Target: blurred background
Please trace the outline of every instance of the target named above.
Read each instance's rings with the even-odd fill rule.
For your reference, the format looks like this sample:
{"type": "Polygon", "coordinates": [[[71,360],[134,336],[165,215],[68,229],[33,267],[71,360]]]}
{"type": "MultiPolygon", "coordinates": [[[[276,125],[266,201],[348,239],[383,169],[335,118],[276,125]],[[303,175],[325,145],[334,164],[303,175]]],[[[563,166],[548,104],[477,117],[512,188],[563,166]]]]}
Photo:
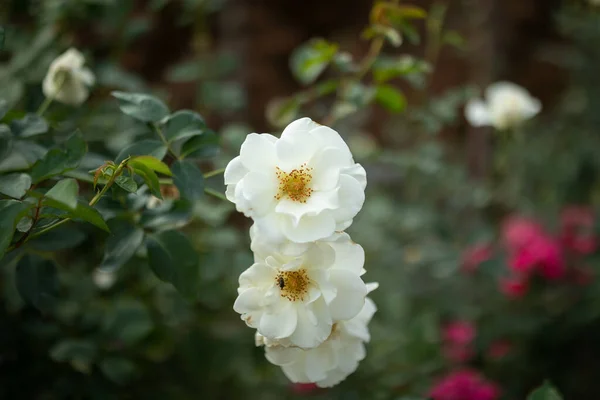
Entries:
{"type": "MultiPolygon", "coordinates": [[[[365,281],[379,281],[380,287],[372,295],[379,309],[370,325],[372,339],[359,369],[335,389],[290,384],[279,368],[266,362],[262,349],[255,347],[253,333],[232,309],[239,274],[252,264],[248,233],[250,222],[228,202],[211,195],[185,207],[163,187],[165,200],[151,205],[149,192],[136,196],[145,230],[175,227],[186,233],[199,255],[198,289],[192,300],[183,298],[172,285],[159,281],[150,270],[143,245],[117,268],[99,270],[108,235],[72,223],[33,242],[30,250],[58,263],[57,301],[42,311],[24,301],[15,284],[15,257],[0,259],[0,398],[47,399],[79,398],[214,399],[258,398],[423,399],[456,371],[468,371],[497,389],[498,396],[457,395],[439,400],[523,399],[547,378],[569,399],[600,399],[600,296],[597,210],[600,203],[600,6],[591,0],[467,0],[401,1],[410,8],[397,20],[380,13],[372,0],[1,0],[0,96],[10,106],[4,122],[36,110],[45,99],[40,85],[52,60],[71,46],[80,50],[97,79],[89,99],[80,108],[54,103],[44,115],[58,134],[80,128],[90,151],[79,168],[86,173],[150,133],[120,112],[111,90],[152,93],[174,109],[191,109],[201,114],[220,141],[198,164],[205,172],[227,166],[250,131],[278,133],[290,121],[303,115],[336,128],[369,175],[365,206],[347,232],[367,251],[365,281]],[[470,125],[464,116],[464,105],[496,81],[511,81],[525,88],[542,103],[542,113],[507,132],[470,125]],[[317,72],[302,69],[303,58],[332,48],[332,54],[317,72]],[[534,271],[526,277],[518,275],[522,246],[534,271]]],[[[222,175],[207,178],[206,186],[223,194],[222,175]]],[[[98,205],[103,216],[113,215],[108,201],[98,205]]],[[[15,168],[0,160],[0,174],[15,168]]]]}

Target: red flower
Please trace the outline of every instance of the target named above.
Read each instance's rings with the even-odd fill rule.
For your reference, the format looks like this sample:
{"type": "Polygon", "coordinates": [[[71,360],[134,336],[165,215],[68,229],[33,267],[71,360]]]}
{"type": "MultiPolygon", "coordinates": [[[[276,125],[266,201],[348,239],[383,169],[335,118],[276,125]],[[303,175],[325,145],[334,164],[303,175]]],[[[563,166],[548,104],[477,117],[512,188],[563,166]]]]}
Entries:
{"type": "Polygon", "coordinates": [[[293,392],[297,394],[308,394],[313,392],[318,389],[318,386],[314,383],[294,383],[290,385],[290,387],[293,392]]]}
{"type": "Polygon", "coordinates": [[[594,234],[595,217],[594,212],[591,208],[580,206],[571,206],[562,210],[561,215],[561,232],[560,236],[562,244],[568,249],[576,253],[583,254],[589,254],[595,252],[598,246],[598,241],[594,234]]]}
{"type": "Polygon", "coordinates": [[[513,298],[519,298],[524,296],[527,292],[529,288],[528,278],[524,276],[511,276],[513,277],[506,278],[500,281],[500,290],[507,296],[513,298]]]}
{"type": "Polygon", "coordinates": [[[447,324],[442,328],[443,346],[442,351],[446,358],[452,361],[460,363],[468,361],[474,354],[471,344],[476,335],[476,328],[470,321],[457,320],[447,324]]]}
{"type": "Polygon", "coordinates": [[[469,370],[464,370],[451,373],[438,382],[431,390],[429,396],[436,400],[495,400],[499,397],[500,391],[496,384],[487,381],[477,372],[469,370]]]}
{"type": "Polygon", "coordinates": [[[492,257],[492,248],[490,244],[477,244],[465,250],[462,256],[462,270],[468,273],[472,273],[476,271],[480,264],[488,260],[492,257]]]}
{"type": "Polygon", "coordinates": [[[518,274],[523,275],[527,275],[536,270],[540,272],[543,277],[550,280],[562,278],[566,271],[562,249],[559,243],[555,240],[543,234],[529,240],[528,245],[517,250],[511,258],[509,265],[512,270],[518,274]]]}
{"type": "Polygon", "coordinates": [[[505,243],[509,250],[513,251],[518,250],[529,245],[530,242],[536,238],[544,234],[543,228],[535,221],[528,218],[516,216],[508,217],[503,224],[502,231],[502,236],[505,243]]]}

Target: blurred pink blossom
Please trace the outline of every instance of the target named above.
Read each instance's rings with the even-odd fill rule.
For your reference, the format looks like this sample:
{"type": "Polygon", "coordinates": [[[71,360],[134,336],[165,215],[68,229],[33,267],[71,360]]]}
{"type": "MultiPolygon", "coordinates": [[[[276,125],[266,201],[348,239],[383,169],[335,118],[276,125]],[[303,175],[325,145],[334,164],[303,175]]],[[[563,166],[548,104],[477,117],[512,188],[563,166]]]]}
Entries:
{"type": "Polygon", "coordinates": [[[589,254],[595,252],[598,246],[598,241],[594,233],[595,217],[594,212],[590,207],[578,206],[569,206],[562,210],[561,215],[561,231],[560,238],[563,245],[568,249],[576,253],[583,254],[589,254]]]}
{"type": "Polygon", "coordinates": [[[452,373],[443,378],[431,389],[429,396],[436,400],[495,400],[499,397],[500,391],[497,385],[484,379],[478,372],[469,370],[460,370],[452,373]]]}
{"type": "Polygon", "coordinates": [[[528,246],[531,241],[544,234],[544,230],[540,224],[534,220],[529,218],[518,216],[511,216],[504,221],[502,228],[502,236],[505,243],[509,250],[510,251],[515,251],[527,246],[528,246]]]}
{"type": "Polygon", "coordinates": [[[457,320],[446,324],[443,328],[442,331],[443,342],[442,351],[445,357],[452,361],[460,363],[468,361],[474,354],[471,344],[476,335],[476,328],[471,322],[462,320],[457,320]]]}
{"type": "Polygon", "coordinates": [[[462,259],[462,269],[464,272],[471,273],[475,272],[478,268],[480,264],[490,259],[492,255],[493,250],[491,245],[487,243],[483,244],[477,244],[473,246],[468,248],[463,252],[462,259]]]}
{"type": "Polygon", "coordinates": [[[488,357],[494,360],[498,360],[503,358],[507,356],[512,350],[513,346],[511,342],[507,340],[495,340],[489,347],[487,351],[488,357]]]}
{"type": "Polygon", "coordinates": [[[500,282],[500,288],[502,292],[507,296],[513,298],[519,298],[524,296],[528,292],[529,286],[528,280],[526,276],[513,276],[511,277],[502,279],[500,282]]]}
{"type": "Polygon", "coordinates": [[[302,395],[303,394],[308,394],[313,392],[318,389],[318,386],[314,383],[294,383],[289,386],[294,393],[302,395]]]}
{"type": "Polygon", "coordinates": [[[563,277],[566,271],[562,248],[559,242],[543,234],[530,239],[528,245],[517,250],[512,256],[509,262],[510,268],[518,274],[527,275],[537,270],[544,277],[551,280],[563,277]]]}

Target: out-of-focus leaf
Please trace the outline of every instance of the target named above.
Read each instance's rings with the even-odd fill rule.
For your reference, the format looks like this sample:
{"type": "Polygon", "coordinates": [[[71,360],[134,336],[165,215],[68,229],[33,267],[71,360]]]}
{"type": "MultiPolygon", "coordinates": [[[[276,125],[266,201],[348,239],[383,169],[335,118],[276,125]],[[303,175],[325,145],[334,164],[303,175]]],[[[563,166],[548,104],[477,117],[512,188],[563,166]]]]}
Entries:
{"type": "Polygon", "coordinates": [[[118,186],[131,193],[136,193],[138,189],[137,182],[136,184],[135,180],[128,176],[123,175],[119,175],[115,180],[115,182],[118,186]]]}
{"type": "Polygon", "coordinates": [[[136,368],[134,363],[126,358],[118,357],[110,357],[106,358],[100,362],[100,368],[106,377],[118,384],[123,384],[131,380],[134,376],[136,372],[136,368]]]}
{"type": "Polygon", "coordinates": [[[150,314],[147,308],[142,302],[131,299],[125,299],[118,302],[116,306],[106,316],[103,326],[104,331],[111,336],[121,341],[126,345],[130,346],[138,342],[148,336],[153,329],[154,325],[150,314]]]}
{"type": "Polygon", "coordinates": [[[376,101],[386,109],[391,112],[396,113],[402,112],[406,107],[407,101],[404,95],[400,90],[393,87],[389,85],[379,85],[377,88],[375,97],[376,101]]]}
{"type": "Polygon", "coordinates": [[[203,118],[196,112],[189,110],[180,110],[169,116],[164,123],[164,134],[166,139],[170,142],[181,139],[188,138],[202,134],[206,128],[206,125],[203,118]]]}
{"type": "Polygon", "coordinates": [[[156,158],[152,156],[139,156],[131,159],[129,162],[129,165],[142,164],[154,171],[168,176],[172,176],[172,173],[168,166],[164,163],[156,158]]]}
{"type": "Polygon", "coordinates": [[[90,340],[80,339],[64,339],[53,346],[50,350],[50,356],[54,361],[61,362],[69,361],[77,363],[89,364],[93,362],[97,353],[97,348],[94,342],[90,340]]]}
{"type": "Polygon", "coordinates": [[[398,57],[380,57],[373,66],[373,73],[376,83],[383,83],[391,79],[398,77],[405,77],[414,74],[425,74],[431,71],[430,65],[425,62],[408,55],[403,55],[398,57]]]}
{"type": "Polygon", "coordinates": [[[464,49],[465,47],[465,40],[458,32],[454,31],[449,31],[444,33],[443,38],[443,42],[459,49],[464,49]]]}
{"type": "Polygon", "coordinates": [[[59,284],[57,276],[56,267],[52,261],[42,259],[36,256],[30,255],[25,255],[18,263],[16,269],[16,286],[22,298],[28,303],[43,311],[49,310],[53,304],[58,291],[59,284]]]}
{"type": "Polygon", "coordinates": [[[10,125],[12,131],[15,135],[23,138],[43,134],[48,131],[49,127],[46,121],[41,117],[36,114],[29,113],[22,119],[12,121],[10,125]]]}
{"type": "Polygon", "coordinates": [[[79,201],[75,209],[69,207],[62,203],[50,198],[45,197],[43,201],[44,205],[62,210],[67,212],[67,216],[74,219],[79,219],[90,223],[103,230],[110,232],[108,227],[101,214],[95,209],[84,202],[79,201]]]}
{"type": "Polygon", "coordinates": [[[219,138],[215,132],[208,130],[202,135],[194,137],[185,142],[182,147],[181,156],[186,158],[199,159],[203,159],[213,157],[219,152],[219,138]]]}
{"type": "Polygon", "coordinates": [[[173,284],[184,297],[192,299],[196,297],[199,289],[199,266],[198,268],[199,257],[186,235],[178,231],[164,231],[156,234],[149,235],[147,241],[148,257],[150,266],[155,273],[160,279],[173,284]]]}
{"type": "Polygon", "coordinates": [[[50,251],[54,252],[75,247],[82,243],[86,239],[86,234],[80,230],[72,226],[60,226],[28,242],[28,246],[32,247],[38,250],[45,251],[50,251]]]}
{"type": "Polygon", "coordinates": [[[130,162],[129,165],[133,168],[134,172],[142,178],[150,190],[152,194],[162,200],[162,195],[160,191],[160,185],[158,177],[154,171],[145,165],[141,163],[130,162]]]}
{"type": "Polygon", "coordinates": [[[0,193],[11,197],[21,199],[19,198],[23,197],[31,185],[31,178],[28,174],[22,173],[16,173],[0,176],[0,193]]]}
{"type": "Polygon", "coordinates": [[[75,133],[69,137],[62,148],[53,148],[41,159],[34,165],[31,172],[31,177],[34,184],[53,176],[59,175],[69,170],[76,168],[87,151],[87,146],[83,139],[79,133],[75,133]]]}
{"type": "Polygon", "coordinates": [[[2,259],[6,250],[10,244],[17,224],[22,217],[26,215],[29,210],[35,206],[32,203],[13,200],[0,200],[0,259],[2,259]]]}
{"type": "Polygon", "coordinates": [[[0,160],[5,158],[10,152],[12,147],[12,135],[9,127],[4,124],[0,124],[0,160]]]}
{"type": "Polygon", "coordinates": [[[314,39],[297,48],[292,54],[290,60],[290,64],[291,70],[295,77],[302,83],[307,85],[315,81],[333,59],[338,49],[338,45],[327,41],[323,39],[314,39]]]}
{"type": "Polygon", "coordinates": [[[269,123],[276,127],[284,127],[298,117],[300,109],[300,103],[296,97],[292,97],[290,98],[284,98],[274,99],[269,102],[266,108],[266,116],[269,123]]]}
{"type": "Polygon", "coordinates": [[[115,160],[117,164],[121,162],[129,156],[133,157],[134,156],[149,155],[161,160],[163,159],[167,152],[167,148],[161,141],[149,139],[145,139],[134,143],[122,150],[118,155],[115,160]]]}
{"type": "Polygon", "coordinates": [[[112,220],[108,223],[111,233],[106,242],[103,261],[100,266],[101,269],[112,271],[120,267],[128,261],[135,253],[142,242],[144,237],[144,230],[125,221],[121,220],[112,220]]]}
{"type": "Polygon", "coordinates": [[[166,117],[169,113],[168,107],[160,100],[150,95],[139,93],[129,93],[116,91],[111,94],[119,100],[119,105],[122,112],[142,122],[157,122],[166,117]]]}
{"type": "Polygon", "coordinates": [[[204,194],[204,181],[203,174],[197,166],[193,162],[186,160],[178,160],[172,165],[173,177],[173,182],[179,190],[182,197],[189,200],[194,201],[200,199],[204,194]]]}
{"type": "Polygon", "coordinates": [[[74,210],[77,208],[77,199],[79,187],[77,181],[74,179],[68,178],[60,181],[45,194],[45,196],[54,200],[68,207],[69,209],[74,210]]]}
{"type": "Polygon", "coordinates": [[[548,382],[545,383],[528,395],[527,400],[562,400],[563,398],[559,392],[548,382]]]}
{"type": "Polygon", "coordinates": [[[0,120],[3,119],[6,114],[9,110],[9,105],[7,101],[3,99],[0,99],[0,120]]]}

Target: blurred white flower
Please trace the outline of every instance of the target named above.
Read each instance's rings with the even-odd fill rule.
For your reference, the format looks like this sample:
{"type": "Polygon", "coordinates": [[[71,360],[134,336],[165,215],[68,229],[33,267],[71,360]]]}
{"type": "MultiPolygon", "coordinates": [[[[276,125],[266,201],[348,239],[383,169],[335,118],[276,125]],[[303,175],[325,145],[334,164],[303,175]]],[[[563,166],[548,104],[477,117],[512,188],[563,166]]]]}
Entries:
{"type": "Polygon", "coordinates": [[[273,241],[282,241],[286,238],[294,242],[303,243],[325,238],[350,226],[354,217],[360,210],[365,199],[366,173],[362,166],[354,162],[349,148],[337,132],[328,127],[320,125],[306,117],[290,123],[284,130],[280,139],[268,134],[249,134],[242,145],[240,155],[229,162],[224,175],[227,198],[236,204],[237,210],[254,219],[258,228],[273,241]]]}
{"type": "Polygon", "coordinates": [[[255,264],[241,274],[239,280],[238,297],[235,302],[234,309],[249,326],[257,329],[259,333],[269,340],[284,340],[291,345],[304,348],[316,347],[330,336],[334,322],[354,318],[363,307],[368,288],[360,277],[364,272],[364,252],[361,246],[351,241],[349,234],[337,233],[326,239],[307,244],[299,244],[289,243],[276,246],[272,245],[261,236],[256,234],[259,230],[253,229],[252,249],[255,253],[255,264]]]}
{"type": "Polygon", "coordinates": [[[92,277],[93,281],[99,289],[105,290],[109,289],[113,286],[116,281],[117,276],[114,272],[97,268],[92,272],[92,277]]]}
{"type": "MultiPolygon", "coordinates": [[[[356,370],[360,361],[366,357],[365,343],[369,342],[370,338],[368,324],[376,311],[376,306],[370,298],[366,298],[363,308],[358,315],[347,321],[336,322],[329,337],[318,347],[310,349],[302,349],[295,347],[286,347],[286,343],[271,342],[256,332],[256,345],[265,345],[265,355],[268,361],[281,367],[285,375],[294,383],[315,383],[320,387],[330,387],[339,383],[356,370]]],[[[369,284],[370,291],[376,288],[378,284],[369,284]]]]}
{"type": "Polygon", "coordinates": [[[84,67],[85,60],[84,57],[78,50],[71,48],[54,60],[51,64],[47,74],[43,82],[43,91],[46,97],[70,105],[76,106],[81,104],[89,97],[89,91],[88,87],[94,84],[95,78],[93,74],[89,69],[84,67]]]}
{"type": "Polygon", "coordinates": [[[485,92],[485,102],[479,99],[473,99],[468,102],[465,109],[465,114],[466,118],[472,126],[478,127],[483,126],[492,126],[499,130],[503,130],[512,128],[533,117],[541,111],[541,102],[537,99],[531,96],[527,90],[513,83],[507,82],[498,82],[489,86],[485,92]]]}

